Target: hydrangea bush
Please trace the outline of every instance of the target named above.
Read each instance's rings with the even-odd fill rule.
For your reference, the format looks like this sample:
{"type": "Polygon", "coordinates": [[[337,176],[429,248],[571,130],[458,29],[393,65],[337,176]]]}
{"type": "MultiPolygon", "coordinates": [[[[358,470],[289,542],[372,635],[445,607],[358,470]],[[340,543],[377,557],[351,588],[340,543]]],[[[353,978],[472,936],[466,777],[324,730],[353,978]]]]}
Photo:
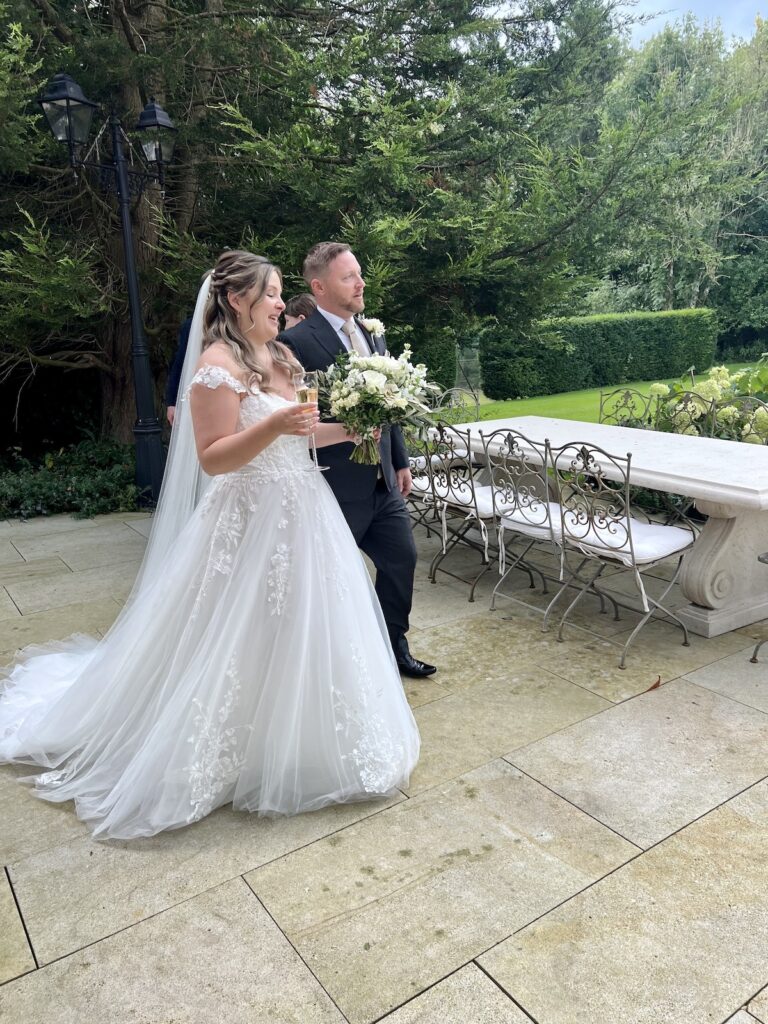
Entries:
{"type": "Polygon", "coordinates": [[[731,374],[725,365],[711,368],[707,379],[694,385],[686,375],[670,386],[663,383],[653,383],[649,392],[652,398],[649,426],[656,430],[700,436],[716,437],[756,444],[768,444],[768,352],[754,365],[731,374]]]}

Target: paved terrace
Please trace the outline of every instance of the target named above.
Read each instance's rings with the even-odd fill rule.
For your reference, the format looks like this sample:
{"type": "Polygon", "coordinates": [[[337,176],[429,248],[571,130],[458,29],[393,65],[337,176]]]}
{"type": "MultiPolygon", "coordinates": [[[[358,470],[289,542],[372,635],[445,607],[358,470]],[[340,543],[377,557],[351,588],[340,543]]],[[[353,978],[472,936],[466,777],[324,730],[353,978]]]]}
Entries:
{"type": "MultiPolygon", "coordinates": [[[[489,613],[490,574],[470,605],[463,585],[444,577],[434,586],[424,576],[436,539],[423,539],[411,646],[441,667],[437,680],[406,684],[423,739],[423,754],[409,791],[390,801],[336,808],[291,819],[265,820],[223,809],[191,828],[132,843],[94,843],[70,809],[37,801],[17,782],[18,768],[0,768],[0,852],[0,1017],[9,1024],[178,1024],[182,1022],[276,1024],[600,1024],[768,1024],[768,645],[758,666],[748,662],[755,639],[768,634],[767,622],[682,648],[677,631],[663,624],[649,625],[619,672],[617,643],[637,619],[632,613],[617,624],[588,604],[562,643],[540,632],[540,599],[520,579],[520,593],[532,607],[509,603],[489,613]]],[[[107,629],[132,585],[150,522],[140,515],[114,515],[87,522],[62,518],[0,523],[0,649],[9,659],[19,645],[107,629]]]]}

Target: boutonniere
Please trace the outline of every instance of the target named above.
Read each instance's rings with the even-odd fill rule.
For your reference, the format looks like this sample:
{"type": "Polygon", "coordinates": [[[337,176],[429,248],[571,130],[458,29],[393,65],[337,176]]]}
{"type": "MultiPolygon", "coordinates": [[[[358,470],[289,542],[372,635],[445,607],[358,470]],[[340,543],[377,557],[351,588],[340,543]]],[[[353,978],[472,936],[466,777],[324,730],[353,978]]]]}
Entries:
{"type": "Polygon", "coordinates": [[[385,335],[385,326],[381,320],[374,318],[360,318],[359,322],[372,336],[376,337],[385,335]]]}

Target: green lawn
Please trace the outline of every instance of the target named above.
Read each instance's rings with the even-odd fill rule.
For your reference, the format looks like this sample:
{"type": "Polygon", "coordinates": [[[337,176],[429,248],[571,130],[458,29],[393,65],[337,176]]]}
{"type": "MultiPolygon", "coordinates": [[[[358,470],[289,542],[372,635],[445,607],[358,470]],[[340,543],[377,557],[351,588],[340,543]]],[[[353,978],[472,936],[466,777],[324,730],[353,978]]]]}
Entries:
{"type": "MultiPolygon", "coordinates": [[[[493,401],[481,395],[480,420],[488,420],[528,415],[536,415],[593,422],[597,422],[599,413],[600,388],[549,395],[526,399],[503,401],[493,401]]],[[[646,395],[653,381],[628,382],[620,387],[639,390],[646,395]]],[[[726,364],[731,372],[752,365],[748,363],[726,364]]],[[[697,381],[706,379],[708,374],[701,374],[696,377],[697,381]]],[[[607,387],[601,390],[612,391],[613,387],[607,387]]],[[[671,379],[665,382],[672,383],[671,379]]]]}

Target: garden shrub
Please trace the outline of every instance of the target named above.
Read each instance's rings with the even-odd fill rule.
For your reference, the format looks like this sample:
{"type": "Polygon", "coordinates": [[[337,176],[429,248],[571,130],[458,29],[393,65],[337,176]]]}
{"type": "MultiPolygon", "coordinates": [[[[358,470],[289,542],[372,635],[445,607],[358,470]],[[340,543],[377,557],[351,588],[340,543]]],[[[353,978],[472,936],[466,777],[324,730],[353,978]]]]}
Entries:
{"type": "Polygon", "coordinates": [[[133,446],[115,442],[87,440],[46,454],[34,461],[24,457],[19,449],[11,449],[0,463],[0,516],[25,518],[60,513],[72,513],[78,519],[111,512],[136,511],[139,494],[135,481],[135,460],[133,446]]]}
{"type": "Polygon", "coordinates": [[[709,308],[649,313],[610,314],[539,321],[528,334],[516,334],[512,327],[498,324],[486,328],[481,339],[481,363],[483,370],[483,389],[488,397],[495,399],[526,397],[599,387],[615,386],[630,381],[676,376],[692,365],[701,370],[712,366],[717,338],[717,315],[709,308]]]}

